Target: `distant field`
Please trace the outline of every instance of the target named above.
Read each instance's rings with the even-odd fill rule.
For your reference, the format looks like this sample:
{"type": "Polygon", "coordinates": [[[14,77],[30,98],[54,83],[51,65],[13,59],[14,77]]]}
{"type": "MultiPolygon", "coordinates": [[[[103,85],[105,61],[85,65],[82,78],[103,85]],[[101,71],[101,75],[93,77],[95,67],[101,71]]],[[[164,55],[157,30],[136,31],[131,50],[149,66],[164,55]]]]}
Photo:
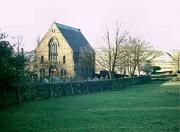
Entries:
{"type": "Polygon", "coordinates": [[[40,101],[29,102],[24,104],[13,106],[6,108],[0,108],[0,132],[11,132],[15,131],[22,132],[62,132],[66,131],[71,132],[112,132],[122,131],[133,132],[139,131],[144,132],[175,132],[180,131],[180,86],[165,86],[160,82],[153,81],[147,84],[132,86],[131,88],[123,89],[119,91],[112,91],[100,92],[87,95],[79,96],[75,96],[63,97],[55,99],[40,101]]]}

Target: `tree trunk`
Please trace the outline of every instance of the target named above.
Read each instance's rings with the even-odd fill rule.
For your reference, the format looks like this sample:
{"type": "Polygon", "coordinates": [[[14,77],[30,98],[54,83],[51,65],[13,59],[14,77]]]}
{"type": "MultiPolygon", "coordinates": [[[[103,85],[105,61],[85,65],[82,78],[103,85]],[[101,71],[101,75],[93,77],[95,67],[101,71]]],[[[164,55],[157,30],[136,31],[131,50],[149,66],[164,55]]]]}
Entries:
{"type": "Polygon", "coordinates": [[[123,74],[126,75],[126,69],[124,69],[123,74]]]}
{"type": "Polygon", "coordinates": [[[177,63],[178,68],[177,66],[177,72],[179,72],[180,66],[180,62],[179,57],[177,62],[178,64],[177,63]]]}
{"type": "Polygon", "coordinates": [[[111,73],[111,79],[114,79],[115,75],[115,71],[113,66],[111,73]]]}
{"type": "Polygon", "coordinates": [[[136,68],[136,64],[133,68],[132,74],[131,75],[133,76],[135,72],[136,68]]]}
{"type": "Polygon", "coordinates": [[[140,68],[139,64],[137,64],[138,68],[138,76],[140,76],[140,68]]]}
{"type": "Polygon", "coordinates": [[[110,70],[109,73],[109,79],[112,79],[111,72],[110,70]]]}
{"type": "Polygon", "coordinates": [[[131,67],[129,65],[128,70],[128,75],[130,78],[132,74],[131,70],[131,67]]]}

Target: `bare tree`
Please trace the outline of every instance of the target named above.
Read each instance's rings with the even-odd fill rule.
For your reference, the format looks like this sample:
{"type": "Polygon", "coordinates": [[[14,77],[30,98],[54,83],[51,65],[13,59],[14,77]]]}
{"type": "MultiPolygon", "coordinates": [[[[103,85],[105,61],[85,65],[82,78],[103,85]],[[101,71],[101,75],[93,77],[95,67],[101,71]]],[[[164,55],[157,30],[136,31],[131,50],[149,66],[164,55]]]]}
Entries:
{"type": "Polygon", "coordinates": [[[152,46],[151,46],[144,40],[139,39],[134,37],[129,36],[122,48],[123,49],[122,53],[124,57],[124,61],[123,61],[126,65],[128,69],[129,76],[135,75],[134,74],[137,68],[138,74],[140,76],[141,66],[145,61],[150,61],[155,58],[159,56],[161,53],[161,52],[154,50],[152,46]]]}
{"type": "Polygon", "coordinates": [[[40,33],[36,38],[36,43],[38,46],[41,40],[41,38],[40,33]]]}
{"type": "Polygon", "coordinates": [[[17,37],[12,37],[13,43],[14,46],[17,53],[19,53],[23,51],[23,45],[24,47],[23,40],[23,36],[15,36],[17,37]]]}
{"type": "Polygon", "coordinates": [[[106,46],[105,46],[98,51],[97,54],[96,63],[97,61],[98,65],[109,71],[109,75],[110,79],[114,77],[115,68],[117,67],[119,63],[117,63],[121,60],[120,51],[121,45],[124,41],[128,33],[129,32],[125,31],[122,33],[120,33],[120,26],[117,22],[115,32],[114,38],[115,37],[114,41],[111,40],[110,33],[108,29],[109,28],[106,28],[106,32],[103,38],[104,42],[105,42],[106,46]]]}
{"type": "Polygon", "coordinates": [[[129,76],[131,77],[131,74],[132,76],[136,66],[134,60],[134,54],[132,54],[132,48],[130,44],[127,43],[123,45],[121,49],[122,52],[121,53],[122,59],[119,63],[119,69],[122,68],[124,68],[124,71],[128,70],[127,71],[129,76]]]}
{"type": "MultiPolygon", "coordinates": [[[[12,37],[13,43],[13,45],[15,49],[16,63],[16,68],[17,66],[16,71],[18,74],[19,72],[19,81],[22,83],[24,79],[23,77],[24,75],[25,62],[26,60],[24,54],[23,45],[24,47],[23,42],[23,37],[21,36],[15,36],[17,37],[12,37]]],[[[20,102],[21,104],[21,99],[20,86],[17,87],[18,93],[19,104],[20,102]]]]}

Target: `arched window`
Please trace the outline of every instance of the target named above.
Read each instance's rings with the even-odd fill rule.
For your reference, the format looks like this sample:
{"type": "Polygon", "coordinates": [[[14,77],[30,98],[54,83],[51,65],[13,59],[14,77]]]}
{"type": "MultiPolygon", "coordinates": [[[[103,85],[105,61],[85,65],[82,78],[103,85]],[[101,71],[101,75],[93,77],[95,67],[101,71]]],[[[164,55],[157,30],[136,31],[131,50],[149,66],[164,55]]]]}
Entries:
{"type": "Polygon", "coordinates": [[[64,70],[64,74],[66,77],[67,73],[66,69],[64,69],[64,70]]]}
{"type": "Polygon", "coordinates": [[[63,71],[65,70],[61,69],[61,76],[63,76],[63,71]]]}
{"type": "Polygon", "coordinates": [[[66,62],[66,56],[63,56],[63,64],[67,63],[66,62]]]}
{"type": "Polygon", "coordinates": [[[61,76],[66,76],[67,74],[67,73],[66,69],[61,69],[61,76]]]}
{"type": "Polygon", "coordinates": [[[57,53],[58,43],[57,39],[53,37],[50,41],[49,44],[49,60],[52,61],[56,61],[57,60],[57,56],[58,54],[57,53]]]}
{"type": "Polygon", "coordinates": [[[41,61],[41,65],[44,61],[44,56],[42,54],[41,59],[40,63],[41,61]]]}

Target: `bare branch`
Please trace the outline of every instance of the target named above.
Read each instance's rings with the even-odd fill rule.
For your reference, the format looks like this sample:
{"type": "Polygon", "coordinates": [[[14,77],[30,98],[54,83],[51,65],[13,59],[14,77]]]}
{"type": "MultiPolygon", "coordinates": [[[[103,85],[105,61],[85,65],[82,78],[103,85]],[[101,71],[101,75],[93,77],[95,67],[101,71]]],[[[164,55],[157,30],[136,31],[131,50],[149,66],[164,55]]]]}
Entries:
{"type": "Polygon", "coordinates": [[[23,41],[23,36],[15,36],[17,37],[12,37],[14,47],[15,47],[17,53],[20,53],[22,48],[24,47],[24,44],[22,43],[23,41]]]}

